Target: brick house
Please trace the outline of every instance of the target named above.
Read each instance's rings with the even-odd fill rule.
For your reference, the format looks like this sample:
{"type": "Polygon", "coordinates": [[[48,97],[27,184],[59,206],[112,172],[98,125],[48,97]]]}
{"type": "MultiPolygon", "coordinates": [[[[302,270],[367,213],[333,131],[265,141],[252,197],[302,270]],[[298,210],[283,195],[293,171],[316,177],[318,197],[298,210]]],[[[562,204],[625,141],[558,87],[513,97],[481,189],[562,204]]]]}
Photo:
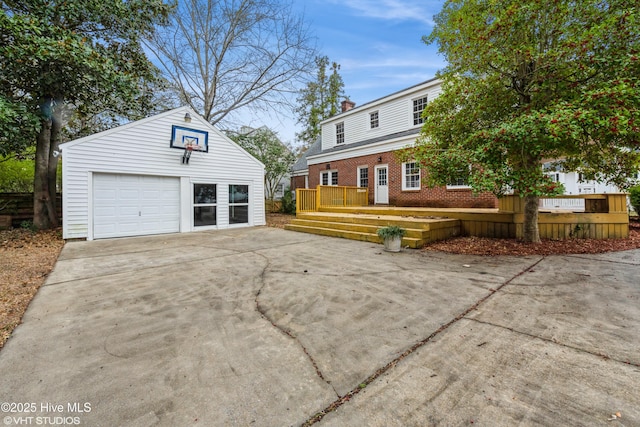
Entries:
{"type": "Polygon", "coordinates": [[[369,191],[369,203],[379,205],[441,207],[497,208],[497,198],[488,192],[473,196],[471,189],[463,182],[452,183],[444,187],[428,188],[423,184],[420,170],[415,162],[399,162],[394,152],[414,144],[422,124],[421,113],[428,102],[438,96],[441,90],[441,80],[431,79],[424,82],[357,107],[349,100],[343,101],[341,113],[321,123],[321,137],[293,167],[292,188],[314,188],[318,185],[337,185],[367,187],[369,191]]]}

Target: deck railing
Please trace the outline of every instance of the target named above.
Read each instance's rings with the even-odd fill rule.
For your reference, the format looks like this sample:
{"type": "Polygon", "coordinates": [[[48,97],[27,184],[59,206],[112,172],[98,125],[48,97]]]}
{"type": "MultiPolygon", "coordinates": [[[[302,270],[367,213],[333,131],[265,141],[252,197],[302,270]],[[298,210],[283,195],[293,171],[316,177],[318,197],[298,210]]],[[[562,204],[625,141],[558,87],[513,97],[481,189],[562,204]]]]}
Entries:
{"type": "Polygon", "coordinates": [[[310,189],[296,188],[296,212],[313,212],[317,211],[317,189],[310,189]]]}
{"type": "MultiPolygon", "coordinates": [[[[558,199],[567,201],[556,204],[567,206],[573,204],[575,208],[579,203],[583,205],[582,209],[573,209],[564,212],[554,207],[545,212],[543,207],[538,216],[539,233],[541,238],[564,239],[573,237],[602,239],[603,238],[624,238],[628,236],[628,228],[629,220],[626,194],[618,193],[601,194],[566,195],[558,196],[558,199]]],[[[521,238],[523,234],[524,214],[524,198],[511,195],[499,199],[499,212],[512,212],[514,216],[513,222],[516,226],[516,237],[521,238]]],[[[545,198],[541,200],[554,200],[551,198],[545,198]]]]}
{"type": "Polygon", "coordinates": [[[296,189],[296,212],[312,212],[317,211],[322,207],[344,207],[367,206],[369,197],[367,188],[345,186],[317,186],[316,189],[296,189]]]}

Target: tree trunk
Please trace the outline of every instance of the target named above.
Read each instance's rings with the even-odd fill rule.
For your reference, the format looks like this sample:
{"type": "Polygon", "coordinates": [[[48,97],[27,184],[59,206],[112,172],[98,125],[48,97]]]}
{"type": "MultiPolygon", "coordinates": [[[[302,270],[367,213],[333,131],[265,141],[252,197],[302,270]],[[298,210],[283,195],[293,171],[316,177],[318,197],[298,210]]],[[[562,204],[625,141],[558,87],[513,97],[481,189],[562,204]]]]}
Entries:
{"type": "Polygon", "coordinates": [[[62,99],[56,99],[52,117],[49,152],[48,153],[48,175],[47,179],[48,183],[49,197],[51,201],[51,208],[49,211],[49,215],[52,226],[58,226],[59,220],[57,213],[57,181],[58,157],[54,153],[59,150],[59,146],[62,126],[62,99]]]}
{"type": "Polygon", "coordinates": [[[42,117],[41,122],[41,128],[37,138],[35,161],[34,188],[34,201],[33,224],[38,229],[46,229],[51,228],[51,224],[49,214],[50,197],[48,187],[48,165],[51,130],[51,120],[42,117]]]}
{"type": "Polygon", "coordinates": [[[41,103],[41,128],[37,138],[35,161],[34,188],[34,202],[33,225],[38,229],[48,229],[53,227],[57,227],[58,223],[53,201],[50,196],[49,183],[49,161],[51,141],[52,124],[51,113],[55,107],[51,98],[44,98],[41,103]]]}
{"type": "Polygon", "coordinates": [[[523,235],[523,240],[526,242],[536,243],[540,242],[538,219],[538,212],[539,196],[533,195],[525,196],[523,235]]]}

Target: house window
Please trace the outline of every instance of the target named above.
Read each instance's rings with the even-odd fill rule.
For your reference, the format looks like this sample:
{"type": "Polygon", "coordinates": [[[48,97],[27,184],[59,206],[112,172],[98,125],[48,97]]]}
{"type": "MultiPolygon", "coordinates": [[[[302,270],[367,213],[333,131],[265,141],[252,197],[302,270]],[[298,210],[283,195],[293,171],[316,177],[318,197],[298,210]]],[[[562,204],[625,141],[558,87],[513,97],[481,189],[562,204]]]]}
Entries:
{"type": "Polygon", "coordinates": [[[560,180],[560,174],[558,173],[550,173],[546,175],[548,175],[552,182],[559,182],[560,180]]]}
{"type": "Polygon", "coordinates": [[[403,181],[402,190],[420,190],[420,170],[418,164],[415,162],[408,162],[403,164],[403,181]]]}
{"type": "Polygon", "coordinates": [[[249,221],[249,185],[229,185],[229,224],[247,224],[249,221]]]}
{"type": "Polygon", "coordinates": [[[358,167],[358,187],[368,187],[368,166],[361,166],[363,167],[358,167]]]}
{"type": "Polygon", "coordinates": [[[413,100],[413,124],[418,125],[423,123],[422,113],[427,104],[427,96],[413,100]]]}
{"type": "Polygon", "coordinates": [[[468,176],[470,169],[466,170],[462,169],[463,170],[459,170],[459,174],[455,177],[445,186],[449,189],[453,189],[470,188],[468,181],[468,176]]]}
{"type": "Polygon", "coordinates": [[[344,126],[344,122],[341,122],[336,124],[336,144],[340,144],[344,143],[345,139],[344,126]]]}
{"type": "Polygon", "coordinates": [[[216,210],[217,206],[216,185],[214,184],[193,184],[194,195],[193,204],[193,209],[194,227],[216,225],[216,210]]]}
{"type": "Polygon", "coordinates": [[[370,127],[371,129],[378,128],[379,126],[379,112],[377,111],[370,113],[370,127]]]}
{"type": "Polygon", "coordinates": [[[325,171],[320,173],[321,180],[320,178],[321,185],[326,185],[337,186],[338,184],[338,172],[336,171],[325,171]]]}

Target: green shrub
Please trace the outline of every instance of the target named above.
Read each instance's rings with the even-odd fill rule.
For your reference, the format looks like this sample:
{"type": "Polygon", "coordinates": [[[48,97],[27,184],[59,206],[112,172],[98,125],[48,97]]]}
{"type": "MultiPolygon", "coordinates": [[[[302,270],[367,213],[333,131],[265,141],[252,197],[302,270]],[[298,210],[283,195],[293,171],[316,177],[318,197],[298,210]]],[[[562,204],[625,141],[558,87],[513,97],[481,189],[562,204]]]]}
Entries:
{"type": "Polygon", "coordinates": [[[633,209],[636,213],[636,214],[640,216],[640,185],[637,185],[629,189],[630,198],[630,202],[633,209]]]}
{"type": "Polygon", "coordinates": [[[380,228],[377,231],[378,236],[383,239],[387,238],[400,237],[404,236],[406,231],[402,228],[398,226],[393,225],[380,228]]]}
{"type": "Polygon", "coordinates": [[[293,197],[293,192],[288,187],[285,191],[283,196],[281,200],[281,212],[287,214],[295,214],[296,210],[296,203],[293,197]]]}

